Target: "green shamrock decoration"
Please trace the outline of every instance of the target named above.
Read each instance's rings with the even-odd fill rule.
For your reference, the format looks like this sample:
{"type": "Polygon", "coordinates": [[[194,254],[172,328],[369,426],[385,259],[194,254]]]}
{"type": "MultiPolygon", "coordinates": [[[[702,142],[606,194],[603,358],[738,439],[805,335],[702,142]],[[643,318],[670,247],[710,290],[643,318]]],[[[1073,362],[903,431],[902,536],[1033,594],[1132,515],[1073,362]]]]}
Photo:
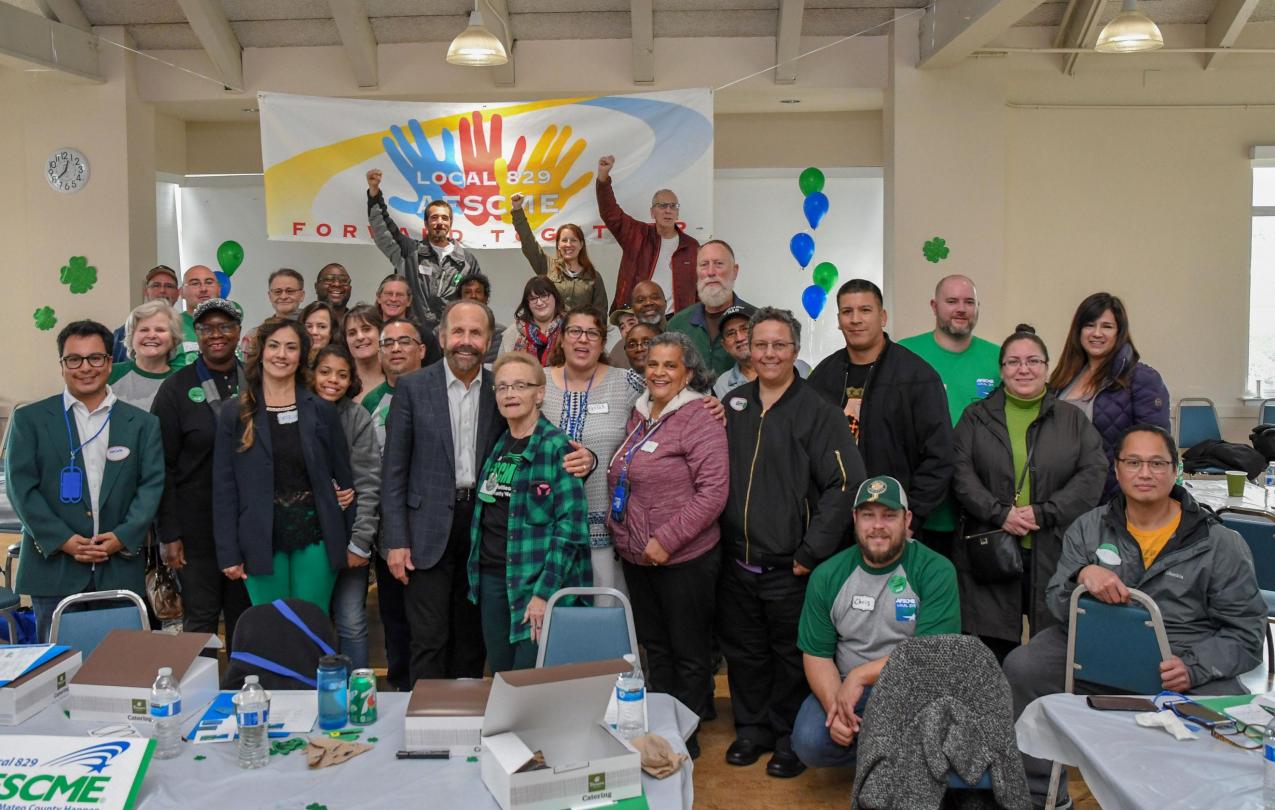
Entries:
{"type": "Polygon", "coordinates": [[[201,754],[200,755],[196,755],[194,758],[195,761],[202,761],[206,760],[206,756],[201,754]]]}
{"type": "Polygon", "coordinates": [[[305,810],[328,810],[327,806],[316,802],[317,803],[312,803],[306,806],[305,810]]]}
{"type": "Polygon", "coordinates": [[[60,271],[60,279],[61,283],[68,285],[72,294],[82,294],[88,292],[95,285],[97,278],[97,269],[87,264],[87,259],[82,256],[72,256],[69,260],[67,265],[63,266],[60,271]]]}
{"type": "Polygon", "coordinates": [[[52,308],[48,306],[43,306],[34,311],[33,315],[35,327],[43,331],[51,330],[57,324],[57,318],[52,308]]]}
{"type": "Polygon", "coordinates": [[[946,259],[950,253],[950,249],[947,247],[945,239],[939,237],[936,237],[924,243],[923,249],[923,253],[926,259],[931,262],[936,263],[946,259]]]}

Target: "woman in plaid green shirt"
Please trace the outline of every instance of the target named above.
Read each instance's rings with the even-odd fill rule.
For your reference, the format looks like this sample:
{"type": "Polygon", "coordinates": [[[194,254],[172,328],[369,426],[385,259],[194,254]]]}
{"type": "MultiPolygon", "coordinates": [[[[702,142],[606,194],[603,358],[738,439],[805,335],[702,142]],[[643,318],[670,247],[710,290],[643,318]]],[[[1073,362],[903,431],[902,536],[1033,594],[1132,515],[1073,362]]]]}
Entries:
{"type": "Polygon", "coordinates": [[[534,357],[521,351],[502,354],[492,367],[497,406],[510,427],[497,442],[478,479],[478,495],[471,527],[472,544],[468,562],[469,599],[479,605],[488,662],[493,672],[534,667],[542,622],[548,599],[560,588],[586,586],[592,582],[587,520],[587,502],[582,481],[564,470],[561,459],[571,450],[567,436],[540,415],[545,383],[544,371],[534,357]]]}

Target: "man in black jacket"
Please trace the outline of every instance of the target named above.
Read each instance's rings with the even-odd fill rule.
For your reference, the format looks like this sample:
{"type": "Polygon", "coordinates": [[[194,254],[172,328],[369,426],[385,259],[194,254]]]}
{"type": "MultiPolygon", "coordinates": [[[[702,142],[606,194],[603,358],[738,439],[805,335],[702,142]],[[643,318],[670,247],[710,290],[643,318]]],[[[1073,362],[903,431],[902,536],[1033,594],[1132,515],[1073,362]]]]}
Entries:
{"type": "Polygon", "coordinates": [[[809,571],[847,544],[854,494],[865,476],[864,467],[843,416],[794,373],[801,328],[789,311],[767,307],[759,309],[750,320],[751,361],[758,378],[725,394],[731,480],[729,498],[721,518],[722,544],[726,551],[718,595],[719,638],[726,659],[737,738],[728,749],[725,760],[732,765],[752,765],[766,749],[775,751],[766,767],[769,775],[783,778],[797,776],[806,768],[791,749],[790,735],[799,707],[809,692],[796,639],[809,571]]]}
{"type": "Polygon", "coordinates": [[[885,330],[887,318],[880,289],[871,280],[853,279],[842,285],[837,294],[838,322],[846,342],[846,351],[837,351],[818,363],[807,382],[844,412],[869,476],[889,475],[904,486],[912,511],[912,534],[918,537],[925,520],[945,499],[952,474],[953,436],[944,384],[931,366],[913,352],[891,341],[885,330]]]}

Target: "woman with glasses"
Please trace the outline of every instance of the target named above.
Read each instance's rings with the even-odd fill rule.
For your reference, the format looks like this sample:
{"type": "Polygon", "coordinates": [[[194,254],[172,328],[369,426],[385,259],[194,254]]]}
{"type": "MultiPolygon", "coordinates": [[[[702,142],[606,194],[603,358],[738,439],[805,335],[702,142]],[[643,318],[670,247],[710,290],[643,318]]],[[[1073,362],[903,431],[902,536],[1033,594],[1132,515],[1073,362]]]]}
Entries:
{"type": "Polygon", "coordinates": [[[562,298],[554,284],[546,276],[537,276],[527,281],[521,301],[515,312],[515,321],[506,329],[501,342],[501,353],[520,351],[532,354],[544,367],[549,365],[561,341],[564,308],[562,298]]]}
{"type": "Polygon", "coordinates": [[[243,581],[254,606],[282,598],[304,598],[327,612],[338,573],[347,566],[347,553],[356,509],[346,509],[351,503],[353,477],[346,438],[336,409],[310,390],[310,369],[302,362],[308,355],[308,336],[300,325],[289,319],[269,318],[257,329],[260,351],[247,362],[237,408],[222,408],[218,416],[218,431],[214,450],[213,519],[217,561],[227,579],[243,581]]]}
{"type": "Polygon", "coordinates": [[[1103,504],[1116,494],[1118,488],[1113,467],[1116,440],[1133,424],[1151,424],[1170,430],[1170,398],[1166,385],[1158,372],[1142,362],[1131,338],[1128,315],[1120,298],[1100,291],[1081,301],[1073,317],[1061,358],[1048,383],[1061,399],[1079,407],[1090,419],[1102,438],[1109,467],[1102,499],[1103,504]]]}
{"type": "Polygon", "coordinates": [[[337,330],[337,317],[331,305],[323,301],[315,301],[305,307],[302,311],[299,318],[310,340],[311,352],[311,365],[313,365],[313,359],[321,349],[332,343],[341,345],[341,336],[337,330]]]}
{"type": "Polygon", "coordinates": [[[560,588],[588,586],[590,582],[585,496],[582,482],[563,468],[562,459],[571,449],[566,436],[541,415],[545,382],[544,369],[526,352],[503,353],[494,363],[493,375],[496,405],[509,425],[482,466],[471,529],[471,548],[468,560],[469,598],[479,606],[488,662],[493,672],[534,667],[547,601],[560,588]]]}
{"type": "Polygon", "coordinates": [[[513,223],[519,238],[521,250],[537,276],[546,276],[557,288],[565,309],[574,309],[585,306],[591,306],[601,311],[606,312],[607,298],[604,281],[589,258],[582,229],[577,224],[567,223],[557,229],[555,240],[556,255],[551,259],[540,245],[537,235],[533,231],[523,208],[524,194],[514,194],[509,199],[513,223]]]}
{"type": "Polygon", "coordinates": [[[569,312],[566,316],[562,343],[548,371],[544,396],[544,415],[567,436],[576,452],[568,457],[566,465],[570,472],[586,478],[584,486],[588,502],[588,528],[591,548],[594,586],[625,589],[621,567],[613,549],[606,521],[610,498],[604,474],[591,474],[600,460],[604,465],[625,437],[627,420],[644,386],[640,373],[607,366],[604,348],[606,321],[603,312],[592,307],[583,307],[569,312]]]}
{"type": "Polygon", "coordinates": [[[654,338],[662,333],[659,326],[642,322],[633,326],[623,338],[623,348],[630,367],[640,374],[644,374],[646,366],[648,349],[654,338]]]}
{"type": "Polygon", "coordinates": [[[382,366],[380,347],[381,331],[384,323],[379,310],[376,306],[361,304],[349,310],[343,322],[344,342],[356,364],[355,372],[361,382],[362,388],[354,397],[355,403],[362,403],[364,397],[370,392],[377,389],[386,379],[382,366]]]}
{"type": "Polygon", "coordinates": [[[174,371],[172,362],[178,353],[183,326],[178,315],[165,299],[153,299],[138,306],[130,314],[125,326],[125,338],[128,360],[114,364],[109,379],[112,390],[119,399],[148,412],[160,386],[174,371]]]}
{"type": "Polygon", "coordinates": [[[1046,387],[1049,356],[1046,346],[1029,325],[1020,324],[1000,347],[1001,385],[984,399],[967,406],[955,429],[955,466],[952,488],[964,515],[952,558],[958,573],[963,632],[979,635],[1001,661],[1021,640],[1025,615],[1031,636],[1056,622],[1045,606],[1045,588],[1059,561],[1063,533],[1075,518],[1098,505],[1107,465],[1098,433],[1079,409],[1061,400],[1046,387]],[[1010,577],[982,565],[971,556],[970,546],[998,531],[1007,533],[1022,561],[1022,576],[1010,577]]]}

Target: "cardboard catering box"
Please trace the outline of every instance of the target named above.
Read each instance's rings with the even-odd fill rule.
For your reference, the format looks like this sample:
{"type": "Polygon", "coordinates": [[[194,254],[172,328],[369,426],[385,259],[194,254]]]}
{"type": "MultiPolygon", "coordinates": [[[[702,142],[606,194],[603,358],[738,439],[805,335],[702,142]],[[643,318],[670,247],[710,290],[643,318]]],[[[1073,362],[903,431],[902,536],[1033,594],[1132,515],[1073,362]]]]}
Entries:
{"type": "Polygon", "coordinates": [[[78,651],[68,650],[0,687],[0,725],[16,725],[35,715],[51,703],[67,694],[69,680],[81,666],[82,657],[78,651]]]}
{"type": "Polygon", "coordinates": [[[640,755],[602,721],[617,675],[630,669],[622,659],[495,674],[483,724],[481,766],[482,780],[503,810],[549,810],[618,801],[641,795],[640,755]]]}
{"type": "Polygon", "coordinates": [[[183,717],[189,717],[214,698],[218,691],[217,661],[198,654],[215,638],[208,633],[188,633],[170,634],[136,630],[113,630],[92,652],[72,679],[67,707],[72,721],[149,721],[149,695],[159,668],[170,667],[182,693],[183,717]]]}
{"type": "Polygon", "coordinates": [[[481,738],[483,718],[492,684],[491,678],[449,680],[418,680],[413,687],[405,717],[404,749],[411,751],[448,751],[451,757],[462,758],[478,755],[481,751],[481,738]]]}

